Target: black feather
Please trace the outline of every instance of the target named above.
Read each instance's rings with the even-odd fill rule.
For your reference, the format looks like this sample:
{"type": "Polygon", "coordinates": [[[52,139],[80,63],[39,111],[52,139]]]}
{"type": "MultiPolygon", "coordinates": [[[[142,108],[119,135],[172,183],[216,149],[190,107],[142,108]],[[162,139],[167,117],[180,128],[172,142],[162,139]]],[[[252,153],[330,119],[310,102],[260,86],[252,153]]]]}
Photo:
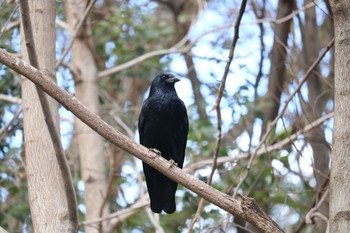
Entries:
{"type": "MultiPolygon", "coordinates": [[[[152,82],[149,95],[142,106],[138,124],[140,139],[141,144],[149,148],[154,148],[160,151],[162,156],[166,159],[175,161],[179,169],[183,167],[188,130],[188,118],[186,108],[182,100],[177,95],[174,85],[179,80],[174,75],[167,73],[161,73],[152,82]]],[[[152,212],[159,213],[163,210],[170,215],[176,210],[175,195],[178,184],[165,176],[144,162],[143,167],[151,203],[152,212]]]]}

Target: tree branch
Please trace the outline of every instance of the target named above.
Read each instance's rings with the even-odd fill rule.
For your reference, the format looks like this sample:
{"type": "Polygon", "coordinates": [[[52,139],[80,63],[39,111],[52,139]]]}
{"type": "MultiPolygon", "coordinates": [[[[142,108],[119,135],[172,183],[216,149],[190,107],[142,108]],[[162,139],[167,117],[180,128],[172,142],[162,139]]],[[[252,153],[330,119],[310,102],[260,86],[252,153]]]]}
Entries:
{"type": "Polygon", "coordinates": [[[295,10],[291,13],[284,17],[278,18],[279,19],[269,18],[264,18],[258,19],[254,22],[260,24],[261,24],[265,22],[269,22],[275,24],[281,24],[286,22],[302,12],[306,11],[306,10],[315,6],[317,4],[315,3],[320,1],[311,1],[313,2],[311,2],[300,8],[295,10]]]}
{"type": "Polygon", "coordinates": [[[113,225],[116,225],[122,222],[129,217],[139,211],[141,210],[139,209],[145,208],[150,203],[148,198],[144,199],[140,198],[139,200],[129,207],[125,209],[119,211],[108,215],[103,217],[98,218],[86,221],[80,223],[80,225],[88,225],[103,222],[101,221],[105,221],[113,219],[113,225]]]}
{"type": "Polygon", "coordinates": [[[19,116],[22,112],[22,107],[19,107],[19,108],[15,114],[14,114],[13,118],[0,129],[0,141],[5,137],[8,131],[8,130],[19,117],[19,116]]]}
{"type": "Polygon", "coordinates": [[[163,49],[152,51],[148,53],[144,54],[129,61],[111,68],[105,70],[98,73],[98,78],[102,78],[118,72],[122,70],[126,69],[143,61],[156,56],[165,55],[170,53],[181,52],[185,52],[189,50],[192,46],[192,45],[182,49],[179,48],[185,45],[188,38],[188,35],[187,35],[183,38],[176,44],[170,48],[166,49],[163,49]]]}
{"type": "Polygon", "coordinates": [[[317,212],[317,211],[326,200],[328,198],[329,190],[328,188],[322,196],[321,199],[316,205],[316,206],[309,210],[310,211],[306,214],[305,219],[306,224],[314,224],[313,218],[316,216],[319,217],[327,223],[328,223],[328,218],[326,217],[322,214],[317,212]]]}
{"type": "Polygon", "coordinates": [[[0,225],[0,233],[9,233],[5,230],[4,230],[0,225]]]}
{"type": "Polygon", "coordinates": [[[10,24],[10,22],[11,20],[18,8],[18,4],[17,4],[11,13],[8,19],[3,26],[0,31],[0,38],[1,38],[4,32],[13,28],[14,27],[18,26],[19,25],[19,21],[14,22],[10,24]]]}
{"type": "Polygon", "coordinates": [[[256,203],[252,200],[245,198],[241,201],[235,199],[219,191],[187,173],[178,167],[174,166],[167,160],[147,148],[142,146],[109,125],[98,116],[90,111],[74,96],[65,91],[60,88],[44,74],[32,66],[19,59],[2,49],[0,49],[0,62],[22,75],[26,77],[79,118],[82,121],[106,139],[127,152],[142,160],[171,179],[180,184],[224,210],[234,215],[245,219],[262,232],[283,232],[278,226],[266,213],[262,212],[256,203]]]}
{"type": "Polygon", "coordinates": [[[2,100],[15,104],[21,104],[22,102],[21,98],[13,96],[9,96],[4,94],[0,94],[0,100],[2,100]]]}
{"type": "Polygon", "coordinates": [[[56,65],[56,69],[61,65],[65,57],[68,53],[69,51],[72,47],[75,40],[80,32],[80,30],[84,23],[88,14],[94,5],[96,1],[97,0],[91,0],[80,20],[77,24],[74,32],[71,36],[71,40],[68,46],[63,53],[61,57],[57,62],[56,65]]]}

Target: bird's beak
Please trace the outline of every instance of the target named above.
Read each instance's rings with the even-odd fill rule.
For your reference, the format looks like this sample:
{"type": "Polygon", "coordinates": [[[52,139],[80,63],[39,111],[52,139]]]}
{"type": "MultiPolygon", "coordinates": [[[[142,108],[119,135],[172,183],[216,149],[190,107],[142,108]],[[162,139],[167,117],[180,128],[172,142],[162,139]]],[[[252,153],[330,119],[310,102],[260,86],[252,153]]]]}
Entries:
{"type": "Polygon", "coordinates": [[[172,77],[165,80],[167,83],[175,83],[181,80],[175,76],[172,77]]]}

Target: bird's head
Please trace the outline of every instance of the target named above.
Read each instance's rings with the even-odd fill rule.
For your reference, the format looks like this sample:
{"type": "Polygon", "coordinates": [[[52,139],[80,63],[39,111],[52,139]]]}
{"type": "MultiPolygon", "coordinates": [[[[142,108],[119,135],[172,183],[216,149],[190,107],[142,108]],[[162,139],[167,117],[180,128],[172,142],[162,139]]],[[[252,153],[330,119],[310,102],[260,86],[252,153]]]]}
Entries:
{"type": "Polygon", "coordinates": [[[174,75],[170,73],[162,73],[158,75],[157,75],[153,81],[152,82],[151,86],[150,95],[152,95],[154,94],[156,90],[160,89],[164,90],[175,91],[174,84],[179,81],[181,80],[174,75]]]}

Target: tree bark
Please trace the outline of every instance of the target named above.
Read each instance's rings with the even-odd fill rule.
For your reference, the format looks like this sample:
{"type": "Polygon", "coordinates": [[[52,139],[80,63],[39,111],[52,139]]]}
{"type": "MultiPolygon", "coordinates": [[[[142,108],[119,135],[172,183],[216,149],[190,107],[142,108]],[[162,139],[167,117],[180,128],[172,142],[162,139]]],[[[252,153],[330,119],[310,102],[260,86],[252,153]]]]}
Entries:
{"type": "Polygon", "coordinates": [[[350,165],[349,151],[350,151],[350,101],[350,84],[349,80],[350,74],[350,14],[350,1],[346,0],[332,0],[330,2],[333,13],[335,35],[335,105],[334,109],[335,115],[334,119],[333,148],[330,183],[330,217],[329,221],[331,233],[340,232],[350,232],[350,200],[349,196],[350,190],[350,181],[349,177],[350,165]]]}
{"type": "MultiPolygon", "coordinates": [[[[58,165],[53,144],[44,117],[43,112],[35,85],[24,77],[22,81],[23,113],[23,119],[25,146],[26,168],[28,183],[29,200],[34,232],[76,232],[75,227],[71,224],[69,216],[69,209],[64,183],[59,165],[58,165]]],[[[43,73],[55,81],[55,1],[38,1],[29,1],[29,12],[31,17],[33,37],[36,50],[38,65],[43,73]]],[[[57,128],[59,128],[58,103],[50,98],[49,100],[50,110],[57,128]]],[[[21,44],[23,57],[28,60],[28,56],[23,37],[21,44]]]]}
{"type": "MultiPolygon", "coordinates": [[[[101,137],[84,123],[77,119],[74,130],[77,137],[81,165],[82,177],[85,185],[84,196],[84,203],[86,207],[86,214],[85,219],[88,221],[95,218],[101,217],[108,214],[108,203],[102,207],[107,194],[106,164],[103,147],[103,141],[101,137]]],[[[72,61],[75,67],[80,71],[80,75],[76,81],[75,86],[76,90],[75,95],[89,110],[98,115],[99,113],[99,94],[97,82],[97,68],[91,51],[88,42],[88,26],[84,24],[72,47],[72,61]]],[[[72,35],[77,24],[81,19],[89,1],[73,0],[65,0],[65,6],[70,32],[72,35]]],[[[99,225],[89,225],[84,228],[87,233],[100,232],[99,225]]],[[[108,221],[104,221],[103,232],[107,231],[107,225],[108,221]]]]}

